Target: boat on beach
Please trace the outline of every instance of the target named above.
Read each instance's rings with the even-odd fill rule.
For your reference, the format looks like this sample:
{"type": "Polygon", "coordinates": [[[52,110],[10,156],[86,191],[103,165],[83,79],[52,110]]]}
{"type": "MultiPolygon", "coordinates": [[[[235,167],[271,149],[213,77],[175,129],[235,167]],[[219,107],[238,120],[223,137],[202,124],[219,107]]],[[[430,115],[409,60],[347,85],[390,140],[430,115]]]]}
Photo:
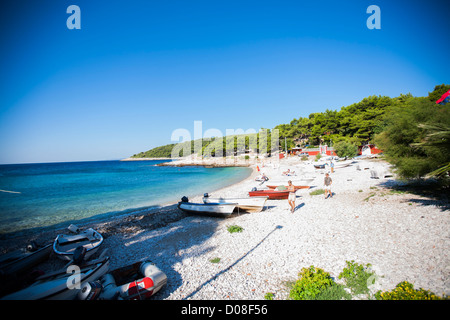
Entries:
{"type": "Polygon", "coordinates": [[[78,299],[83,300],[144,300],[149,298],[159,291],[167,282],[167,275],[159,269],[155,264],[149,261],[143,261],[134,263],[111,271],[104,275],[99,280],[92,282],[85,282],[82,286],[81,290],[78,294],[78,299]]]}
{"type": "Polygon", "coordinates": [[[75,265],[70,266],[61,270],[38,277],[34,283],[23,289],[3,297],[2,300],[72,300],[76,298],[81,288],[82,283],[86,281],[95,281],[107,272],[109,267],[109,257],[97,259],[94,261],[75,266],[75,265]],[[72,270],[73,271],[68,273],[68,270],[72,270]],[[76,274],[73,273],[75,270],[76,274]]]}
{"type": "Polygon", "coordinates": [[[211,216],[218,217],[226,217],[232,214],[234,210],[237,205],[236,203],[193,203],[188,201],[187,197],[183,197],[181,202],[178,203],[178,208],[183,211],[190,214],[194,214],[211,216]]]}
{"type": "Polygon", "coordinates": [[[221,198],[223,197],[215,198],[210,198],[207,193],[203,198],[203,203],[222,203],[237,204],[234,211],[243,212],[254,213],[262,211],[266,202],[269,197],[267,196],[254,197],[242,198],[221,198]]]}
{"type": "Polygon", "coordinates": [[[102,235],[92,228],[85,229],[86,230],[73,235],[60,234],[56,238],[53,244],[53,249],[57,256],[64,260],[72,260],[76,249],[81,246],[86,249],[86,253],[85,258],[87,260],[98,250],[103,241],[102,235]]]}
{"type": "Polygon", "coordinates": [[[254,190],[249,192],[249,196],[252,197],[256,197],[267,196],[269,200],[282,199],[288,199],[289,193],[289,191],[285,190],[266,189],[264,190],[254,190]]]}
{"type": "Polygon", "coordinates": [[[35,245],[29,245],[30,248],[27,248],[27,251],[15,251],[11,253],[7,254],[1,256],[0,261],[0,273],[4,276],[17,275],[22,273],[30,269],[45,260],[50,256],[52,249],[52,245],[48,244],[40,248],[35,245]]]}
{"type": "Polygon", "coordinates": [[[317,169],[324,169],[326,165],[327,164],[318,164],[316,165],[315,163],[314,168],[317,169]]]}

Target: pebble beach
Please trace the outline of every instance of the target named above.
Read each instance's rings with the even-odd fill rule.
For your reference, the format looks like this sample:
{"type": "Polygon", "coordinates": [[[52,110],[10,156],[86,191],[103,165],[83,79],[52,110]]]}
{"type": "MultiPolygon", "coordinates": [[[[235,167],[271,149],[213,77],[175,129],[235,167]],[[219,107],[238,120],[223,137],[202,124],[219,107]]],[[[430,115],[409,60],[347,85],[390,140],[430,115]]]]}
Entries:
{"type": "MultiPolygon", "coordinates": [[[[288,299],[290,283],[296,280],[301,269],[313,265],[328,272],[338,281],[338,276],[349,260],[370,265],[376,276],[375,284],[370,287],[371,291],[391,290],[402,281],[411,282],[415,287],[430,290],[439,295],[450,295],[450,231],[449,201],[395,189],[403,183],[396,180],[388,163],[378,159],[350,160],[341,165],[338,161],[332,174],[328,169],[314,169],[313,162],[301,161],[297,157],[282,160],[275,164],[268,163],[255,165],[251,176],[237,184],[209,193],[215,197],[247,197],[252,187],[263,188],[265,184],[254,180],[262,172],[270,179],[266,183],[291,179],[293,181],[306,177],[315,178],[309,184],[311,188],[298,190],[296,194],[296,210],[291,214],[287,200],[268,200],[262,212],[234,214],[228,218],[221,218],[187,215],[176,208],[176,204],[169,204],[150,212],[140,212],[123,218],[100,222],[83,227],[93,227],[103,234],[105,240],[103,246],[110,257],[110,270],[136,261],[151,260],[167,275],[168,283],[151,299],[164,300],[192,299],[197,300],[261,300],[270,292],[276,300],[288,299]],[[312,191],[322,188],[325,172],[330,172],[333,196],[326,199],[323,194],[311,195],[312,191]],[[241,226],[242,232],[231,233],[226,229],[232,225],[241,226]],[[295,175],[287,177],[282,174],[288,167],[295,175]],[[380,173],[376,180],[370,172],[374,170],[380,173]]],[[[0,248],[4,252],[31,239],[0,240],[0,248]]],[[[60,230],[40,234],[40,238],[52,239],[60,230]]],[[[201,202],[202,194],[189,200],[193,202],[201,202]]]]}

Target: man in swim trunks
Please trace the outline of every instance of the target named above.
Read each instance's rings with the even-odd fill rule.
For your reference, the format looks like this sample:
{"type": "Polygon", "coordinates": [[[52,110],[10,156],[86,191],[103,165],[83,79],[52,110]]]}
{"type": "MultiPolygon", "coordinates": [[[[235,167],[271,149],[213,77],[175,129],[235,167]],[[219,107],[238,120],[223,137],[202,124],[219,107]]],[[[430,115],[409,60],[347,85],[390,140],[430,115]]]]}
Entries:
{"type": "Polygon", "coordinates": [[[293,184],[292,186],[292,182],[293,181],[289,180],[287,190],[289,191],[288,202],[291,208],[291,212],[294,212],[295,210],[295,199],[296,201],[295,188],[293,184]]]}

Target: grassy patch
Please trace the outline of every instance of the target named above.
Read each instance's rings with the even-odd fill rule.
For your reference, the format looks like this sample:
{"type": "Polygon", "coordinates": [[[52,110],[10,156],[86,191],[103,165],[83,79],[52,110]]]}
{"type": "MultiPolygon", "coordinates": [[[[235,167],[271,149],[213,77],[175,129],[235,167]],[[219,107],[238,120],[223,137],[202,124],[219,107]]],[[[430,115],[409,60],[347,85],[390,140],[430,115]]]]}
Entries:
{"type": "Polygon", "coordinates": [[[310,191],[310,195],[320,195],[324,194],[325,191],[322,189],[318,189],[316,190],[315,190],[311,192],[310,191]]]}
{"type": "Polygon", "coordinates": [[[377,194],[374,192],[372,192],[368,197],[363,200],[364,201],[366,201],[367,202],[370,198],[375,196],[377,194]]]}
{"type": "Polygon", "coordinates": [[[229,233],[242,232],[243,230],[243,228],[237,225],[231,225],[230,227],[229,225],[227,229],[229,233]]]}
{"type": "Polygon", "coordinates": [[[208,260],[212,263],[219,263],[221,259],[219,257],[215,257],[217,258],[214,258],[210,260],[208,260]]]}

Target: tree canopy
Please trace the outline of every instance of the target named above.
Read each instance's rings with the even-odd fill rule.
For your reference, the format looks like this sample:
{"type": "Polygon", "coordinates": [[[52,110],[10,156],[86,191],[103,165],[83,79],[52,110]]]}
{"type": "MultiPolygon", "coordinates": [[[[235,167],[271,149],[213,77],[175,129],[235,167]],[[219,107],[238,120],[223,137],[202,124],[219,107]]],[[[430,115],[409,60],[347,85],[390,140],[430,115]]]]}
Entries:
{"type": "MultiPolygon", "coordinates": [[[[269,153],[274,150],[274,146],[278,145],[282,150],[296,146],[316,145],[323,143],[336,146],[340,154],[351,156],[357,146],[368,143],[375,143],[383,152],[390,163],[394,164],[400,176],[407,178],[413,178],[422,177],[431,173],[440,177],[448,175],[450,164],[449,134],[450,130],[450,104],[444,105],[439,105],[435,102],[446,92],[450,89],[450,85],[443,84],[435,86],[434,90],[425,97],[414,97],[409,93],[393,98],[385,96],[370,96],[348,106],[344,106],[339,110],[331,110],[327,109],[323,112],[315,112],[306,117],[293,118],[289,123],[276,125],[272,130],[262,130],[258,133],[243,135],[238,135],[202,140],[201,149],[198,153],[203,156],[223,156],[232,154],[239,154],[248,149],[256,151],[269,153]],[[277,130],[279,140],[276,141],[275,129],[277,130]]],[[[171,144],[140,153],[132,157],[170,157],[175,144],[171,144]]],[[[195,141],[187,141],[184,146],[185,150],[194,152],[195,141]]]]}

